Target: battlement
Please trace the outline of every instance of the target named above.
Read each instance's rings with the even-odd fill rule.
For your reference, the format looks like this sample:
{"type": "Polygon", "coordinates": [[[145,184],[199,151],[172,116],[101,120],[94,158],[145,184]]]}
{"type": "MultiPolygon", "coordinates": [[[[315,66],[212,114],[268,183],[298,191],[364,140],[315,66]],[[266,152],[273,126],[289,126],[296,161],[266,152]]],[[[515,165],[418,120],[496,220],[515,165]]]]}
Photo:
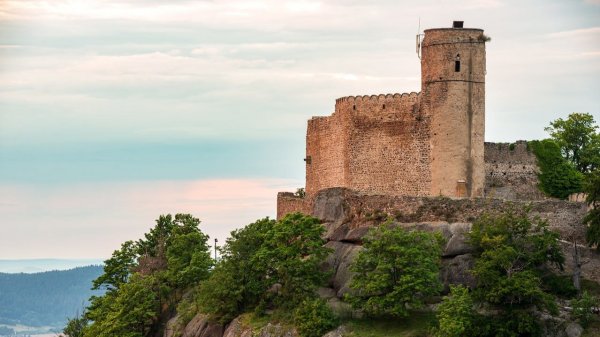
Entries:
{"type": "Polygon", "coordinates": [[[343,97],[336,99],[335,110],[334,114],[339,113],[358,114],[362,115],[389,114],[394,114],[413,113],[417,112],[420,93],[414,92],[409,93],[384,94],[376,95],[352,96],[343,97]]]}
{"type": "Polygon", "coordinates": [[[427,30],[422,40],[418,40],[421,59],[421,92],[350,96],[342,97],[335,100],[334,112],[328,116],[313,117],[308,121],[306,137],[306,155],[304,159],[306,170],[306,199],[298,198],[290,194],[280,194],[278,198],[279,216],[293,209],[303,209],[309,199],[322,190],[335,187],[349,188],[368,194],[419,196],[481,197],[485,186],[484,165],[485,49],[486,38],[481,29],[464,29],[461,20],[453,23],[454,28],[427,30]]]}

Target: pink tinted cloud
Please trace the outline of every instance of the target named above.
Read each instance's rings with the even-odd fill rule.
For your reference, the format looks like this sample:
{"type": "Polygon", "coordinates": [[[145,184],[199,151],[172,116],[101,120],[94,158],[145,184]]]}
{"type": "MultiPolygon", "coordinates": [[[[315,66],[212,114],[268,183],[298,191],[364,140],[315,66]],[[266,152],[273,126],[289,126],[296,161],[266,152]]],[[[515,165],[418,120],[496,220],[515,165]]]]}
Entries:
{"type": "Polygon", "coordinates": [[[12,184],[0,186],[0,215],[3,221],[0,227],[0,259],[52,257],[61,258],[106,258],[125,241],[138,239],[154,225],[154,221],[160,214],[189,213],[200,218],[203,231],[222,243],[231,231],[265,216],[274,217],[276,209],[276,192],[284,190],[291,190],[298,185],[293,181],[270,179],[220,179],[208,180],[91,183],[83,183],[57,187],[12,184]]]}

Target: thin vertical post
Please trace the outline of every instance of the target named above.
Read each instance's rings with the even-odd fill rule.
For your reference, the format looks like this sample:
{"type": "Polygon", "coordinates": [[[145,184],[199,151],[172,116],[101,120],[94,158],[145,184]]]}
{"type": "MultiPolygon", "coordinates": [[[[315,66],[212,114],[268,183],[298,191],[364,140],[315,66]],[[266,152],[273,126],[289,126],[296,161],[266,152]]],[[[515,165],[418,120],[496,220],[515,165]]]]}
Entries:
{"type": "Polygon", "coordinates": [[[216,263],[217,260],[217,245],[218,239],[216,238],[213,240],[215,241],[214,250],[214,257],[216,263]]]}

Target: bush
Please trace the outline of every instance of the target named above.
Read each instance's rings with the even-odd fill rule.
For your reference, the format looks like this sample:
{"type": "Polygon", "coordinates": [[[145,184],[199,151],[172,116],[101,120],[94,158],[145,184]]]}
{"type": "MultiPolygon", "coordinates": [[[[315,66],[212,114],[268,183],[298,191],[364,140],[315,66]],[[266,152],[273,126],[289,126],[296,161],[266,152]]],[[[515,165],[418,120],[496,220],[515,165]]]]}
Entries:
{"type": "Polygon", "coordinates": [[[295,324],[299,332],[302,337],[321,337],[327,332],[337,327],[339,322],[332,311],[327,305],[325,301],[321,299],[304,300],[295,312],[294,317],[295,324]]]}
{"type": "Polygon", "coordinates": [[[585,290],[578,299],[572,301],[572,305],[573,309],[572,314],[572,318],[578,320],[583,327],[587,327],[590,322],[594,316],[592,309],[600,304],[597,303],[599,302],[597,298],[591,295],[585,290]]]}
{"type": "Polygon", "coordinates": [[[564,298],[571,298],[577,295],[577,290],[573,284],[572,278],[568,276],[559,276],[554,274],[550,274],[542,278],[544,288],[546,291],[561,297],[564,298]]]}
{"type": "Polygon", "coordinates": [[[444,297],[443,301],[438,308],[438,312],[436,316],[439,325],[435,332],[435,337],[463,337],[472,335],[473,323],[475,315],[473,307],[473,301],[469,293],[468,289],[463,286],[451,286],[451,295],[444,297]]]}

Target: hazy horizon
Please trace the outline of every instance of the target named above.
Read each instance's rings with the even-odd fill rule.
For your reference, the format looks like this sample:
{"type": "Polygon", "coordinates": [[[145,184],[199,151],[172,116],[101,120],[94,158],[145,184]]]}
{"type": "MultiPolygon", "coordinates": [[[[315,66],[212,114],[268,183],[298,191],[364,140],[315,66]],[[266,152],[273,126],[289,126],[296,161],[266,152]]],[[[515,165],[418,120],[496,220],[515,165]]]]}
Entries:
{"type": "Polygon", "coordinates": [[[45,258],[33,258],[29,259],[0,259],[0,273],[8,273],[12,274],[17,273],[23,273],[30,274],[51,271],[69,270],[78,267],[83,267],[96,265],[99,266],[103,265],[105,259],[100,258],[94,259],[67,259],[45,258]]]}

